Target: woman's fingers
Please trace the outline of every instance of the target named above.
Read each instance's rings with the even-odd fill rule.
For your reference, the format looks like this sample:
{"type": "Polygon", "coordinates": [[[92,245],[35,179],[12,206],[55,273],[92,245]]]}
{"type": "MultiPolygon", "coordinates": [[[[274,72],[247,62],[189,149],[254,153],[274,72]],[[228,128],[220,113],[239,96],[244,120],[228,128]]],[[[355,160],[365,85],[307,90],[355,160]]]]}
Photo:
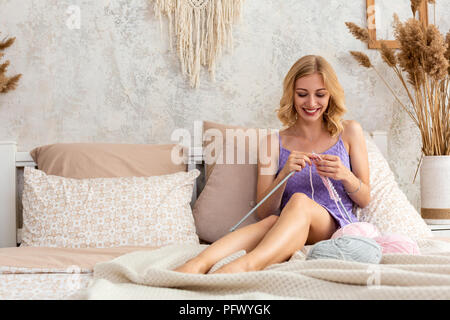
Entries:
{"type": "Polygon", "coordinates": [[[334,173],[338,171],[334,168],[328,167],[318,167],[317,170],[319,172],[330,173],[334,173]]]}
{"type": "Polygon", "coordinates": [[[341,159],[338,156],[334,155],[326,154],[322,154],[324,155],[321,155],[322,160],[336,161],[341,159]]]}
{"type": "Polygon", "coordinates": [[[299,168],[300,170],[304,168],[306,166],[304,160],[300,159],[296,159],[298,160],[293,161],[291,165],[291,167],[299,168]]]}
{"type": "Polygon", "coordinates": [[[292,157],[295,159],[301,159],[309,163],[309,165],[312,165],[311,159],[304,153],[293,151],[292,153],[292,157]]]}
{"type": "Polygon", "coordinates": [[[333,167],[337,165],[337,162],[333,161],[325,160],[320,160],[322,161],[318,161],[318,165],[323,166],[329,166],[333,167]]]}

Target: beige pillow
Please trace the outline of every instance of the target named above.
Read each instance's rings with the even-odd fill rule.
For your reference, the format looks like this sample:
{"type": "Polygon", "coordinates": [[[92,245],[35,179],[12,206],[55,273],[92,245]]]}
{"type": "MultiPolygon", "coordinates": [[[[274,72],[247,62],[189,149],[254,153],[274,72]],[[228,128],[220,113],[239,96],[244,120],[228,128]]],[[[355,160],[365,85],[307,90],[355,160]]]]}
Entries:
{"type": "Polygon", "coordinates": [[[90,247],[103,248],[123,246],[160,246],[185,243],[199,244],[199,240],[197,235],[190,205],[194,181],[200,173],[197,169],[191,171],[150,177],[134,177],[79,179],[66,178],[47,174],[34,168],[24,167],[23,215],[23,231],[22,246],[30,246],[82,248],[90,247]]]}
{"type": "MultiPolygon", "coordinates": [[[[247,164],[235,165],[231,165],[216,164],[203,190],[194,204],[193,211],[197,233],[200,239],[211,243],[228,233],[230,228],[240,221],[256,204],[257,165],[247,164]]],[[[251,216],[244,221],[239,227],[242,227],[259,221],[255,211],[251,216]]]]}
{"type": "MultiPolygon", "coordinates": [[[[34,148],[30,153],[38,168],[48,174],[77,179],[107,177],[154,176],[186,171],[187,168],[185,163],[178,164],[171,162],[171,153],[173,148],[179,146],[175,144],[152,145],[144,144],[124,144],[102,143],[58,143],[34,148]]],[[[178,154],[182,154],[181,148],[178,154]]]]}
{"type": "Polygon", "coordinates": [[[369,160],[371,195],[371,202],[364,208],[357,208],[356,214],[359,221],[372,223],[383,233],[393,233],[402,234],[410,237],[416,239],[432,236],[431,230],[427,227],[425,222],[417,211],[412,205],[399,187],[391,170],[388,163],[372,139],[365,132],[369,160]]]}
{"type": "Polygon", "coordinates": [[[210,160],[205,162],[206,176],[204,181],[208,180],[217,162],[223,164],[226,162],[227,154],[227,144],[232,145],[232,149],[234,153],[234,159],[237,160],[237,154],[238,150],[243,150],[246,156],[245,160],[245,164],[256,163],[256,157],[253,162],[249,157],[249,154],[257,155],[258,145],[258,141],[261,134],[260,129],[254,128],[248,128],[240,126],[235,126],[225,125],[209,121],[203,121],[203,147],[206,152],[210,147],[213,151],[210,156],[209,153],[208,154],[210,160]],[[242,133],[246,140],[238,140],[237,138],[231,139],[226,139],[227,130],[232,134],[237,134],[242,133]],[[257,139],[256,143],[250,143],[255,141],[250,141],[250,133],[254,133],[254,137],[257,139]],[[215,140],[218,138],[215,135],[216,132],[221,134],[222,140],[215,140]]]}
{"type": "MultiPolygon", "coordinates": [[[[227,233],[229,229],[237,223],[256,203],[257,165],[224,165],[215,164],[203,189],[194,205],[193,211],[198,235],[203,240],[212,243],[227,233]]],[[[407,199],[396,183],[392,172],[386,161],[370,137],[365,133],[369,159],[371,188],[371,203],[364,209],[358,208],[357,215],[360,220],[372,223],[378,227],[381,232],[388,232],[404,234],[413,238],[417,238],[431,236],[431,232],[417,212],[407,199]]],[[[259,221],[255,213],[242,223],[241,227],[259,221]]],[[[214,124],[209,122],[206,128],[212,128],[214,124]]],[[[223,130],[229,126],[220,125],[219,129],[223,130]]]]}
{"type": "MultiPolygon", "coordinates": [[[[215,155],[215,159],[222,159],[210,165],[205,164],[207,180],[205,186],[194,204],[193,211],[197,232],[201,240],[208,242],[213,242],[228,233],[230,228],[240,221],[256,204],[257,165],[256,158],[260,139],[271,132],[265,129],[248,128],[237,126],[229,126],[208,121],[204,121],[203,126],[204,133],[212,129],[219,130],[222,134],[223,140],[219,145],[215,139],[210,142],[206,141],[203,145],[205,149],[213,143],[218,151],[215,155]],[[245,154],[245,160],[243,164],[226,164],[226,145],[233,143],[234,158],[237,163],[237,153],[245,154]],[[246,137],[239,144],[235,138],[234,142],[226,140],[226,129],[235,130],[229,132],[237,134],[240,129],[246,137]],[[250,143],[250,133],[249,129],[254,131],[256,142],[250,143]]],[[[238,227],[245,226],[259,221],[255,212],[238,227]]]]}

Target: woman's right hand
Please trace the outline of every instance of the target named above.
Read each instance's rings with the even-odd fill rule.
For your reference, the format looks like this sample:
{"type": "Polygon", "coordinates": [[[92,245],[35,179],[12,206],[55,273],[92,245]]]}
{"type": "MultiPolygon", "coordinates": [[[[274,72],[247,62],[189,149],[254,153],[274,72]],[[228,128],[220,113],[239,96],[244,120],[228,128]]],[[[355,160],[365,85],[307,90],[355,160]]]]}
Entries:
{"type": "Polygon", "coordinates": [[[292,151],[289,156],[284,166],[280,172],[283,178],[289,175],[290,172],[294,171],[294,170],[298,172],[305,168],[307,162],[311,167],[312,163],[311,158],[314,156],[310,153],[303,152],[297,151],[292,151]]]}

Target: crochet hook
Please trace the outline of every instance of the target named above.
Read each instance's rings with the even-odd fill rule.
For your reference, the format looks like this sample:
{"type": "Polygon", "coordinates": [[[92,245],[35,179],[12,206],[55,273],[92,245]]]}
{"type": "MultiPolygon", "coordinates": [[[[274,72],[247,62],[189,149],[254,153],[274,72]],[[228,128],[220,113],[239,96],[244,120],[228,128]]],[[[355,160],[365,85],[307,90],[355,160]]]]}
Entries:
{"type": "Polygon", "coordinates": [[[229,232],[232,232],[256,210],[259,206],[277,190],[286,180],[296,172],[296,170],[294,170],[288,174],[282,181],[273,188],[271,192],[264,197],[261,201],[244,216],[238,223],[229,230],[229,232]]]}

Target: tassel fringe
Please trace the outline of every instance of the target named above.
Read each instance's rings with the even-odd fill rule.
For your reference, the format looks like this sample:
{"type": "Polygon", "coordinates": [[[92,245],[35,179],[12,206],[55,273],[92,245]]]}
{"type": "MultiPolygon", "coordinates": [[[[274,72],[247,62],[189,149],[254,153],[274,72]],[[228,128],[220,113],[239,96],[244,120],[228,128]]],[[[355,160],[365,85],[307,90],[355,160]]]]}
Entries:
{"type": "Polygon", "coordinates": [[[182,74],[189,77],[191,88],[198,88],[201,65],[207,67],[212,80],[215,81],[215,71],[216,61],[221,57],[223,47],[232,52],[233,48],[232,26],[242,18],[242,5],[244,0],[152,0],[154,3],[153,7],[156,17],[160,19],[160,29],[162,32],[162,15],[167,16],[169,24],[169,38],[171,52],[173,49],[174,38],[176,38],[175,46],[181,65],[182,74]]]}

